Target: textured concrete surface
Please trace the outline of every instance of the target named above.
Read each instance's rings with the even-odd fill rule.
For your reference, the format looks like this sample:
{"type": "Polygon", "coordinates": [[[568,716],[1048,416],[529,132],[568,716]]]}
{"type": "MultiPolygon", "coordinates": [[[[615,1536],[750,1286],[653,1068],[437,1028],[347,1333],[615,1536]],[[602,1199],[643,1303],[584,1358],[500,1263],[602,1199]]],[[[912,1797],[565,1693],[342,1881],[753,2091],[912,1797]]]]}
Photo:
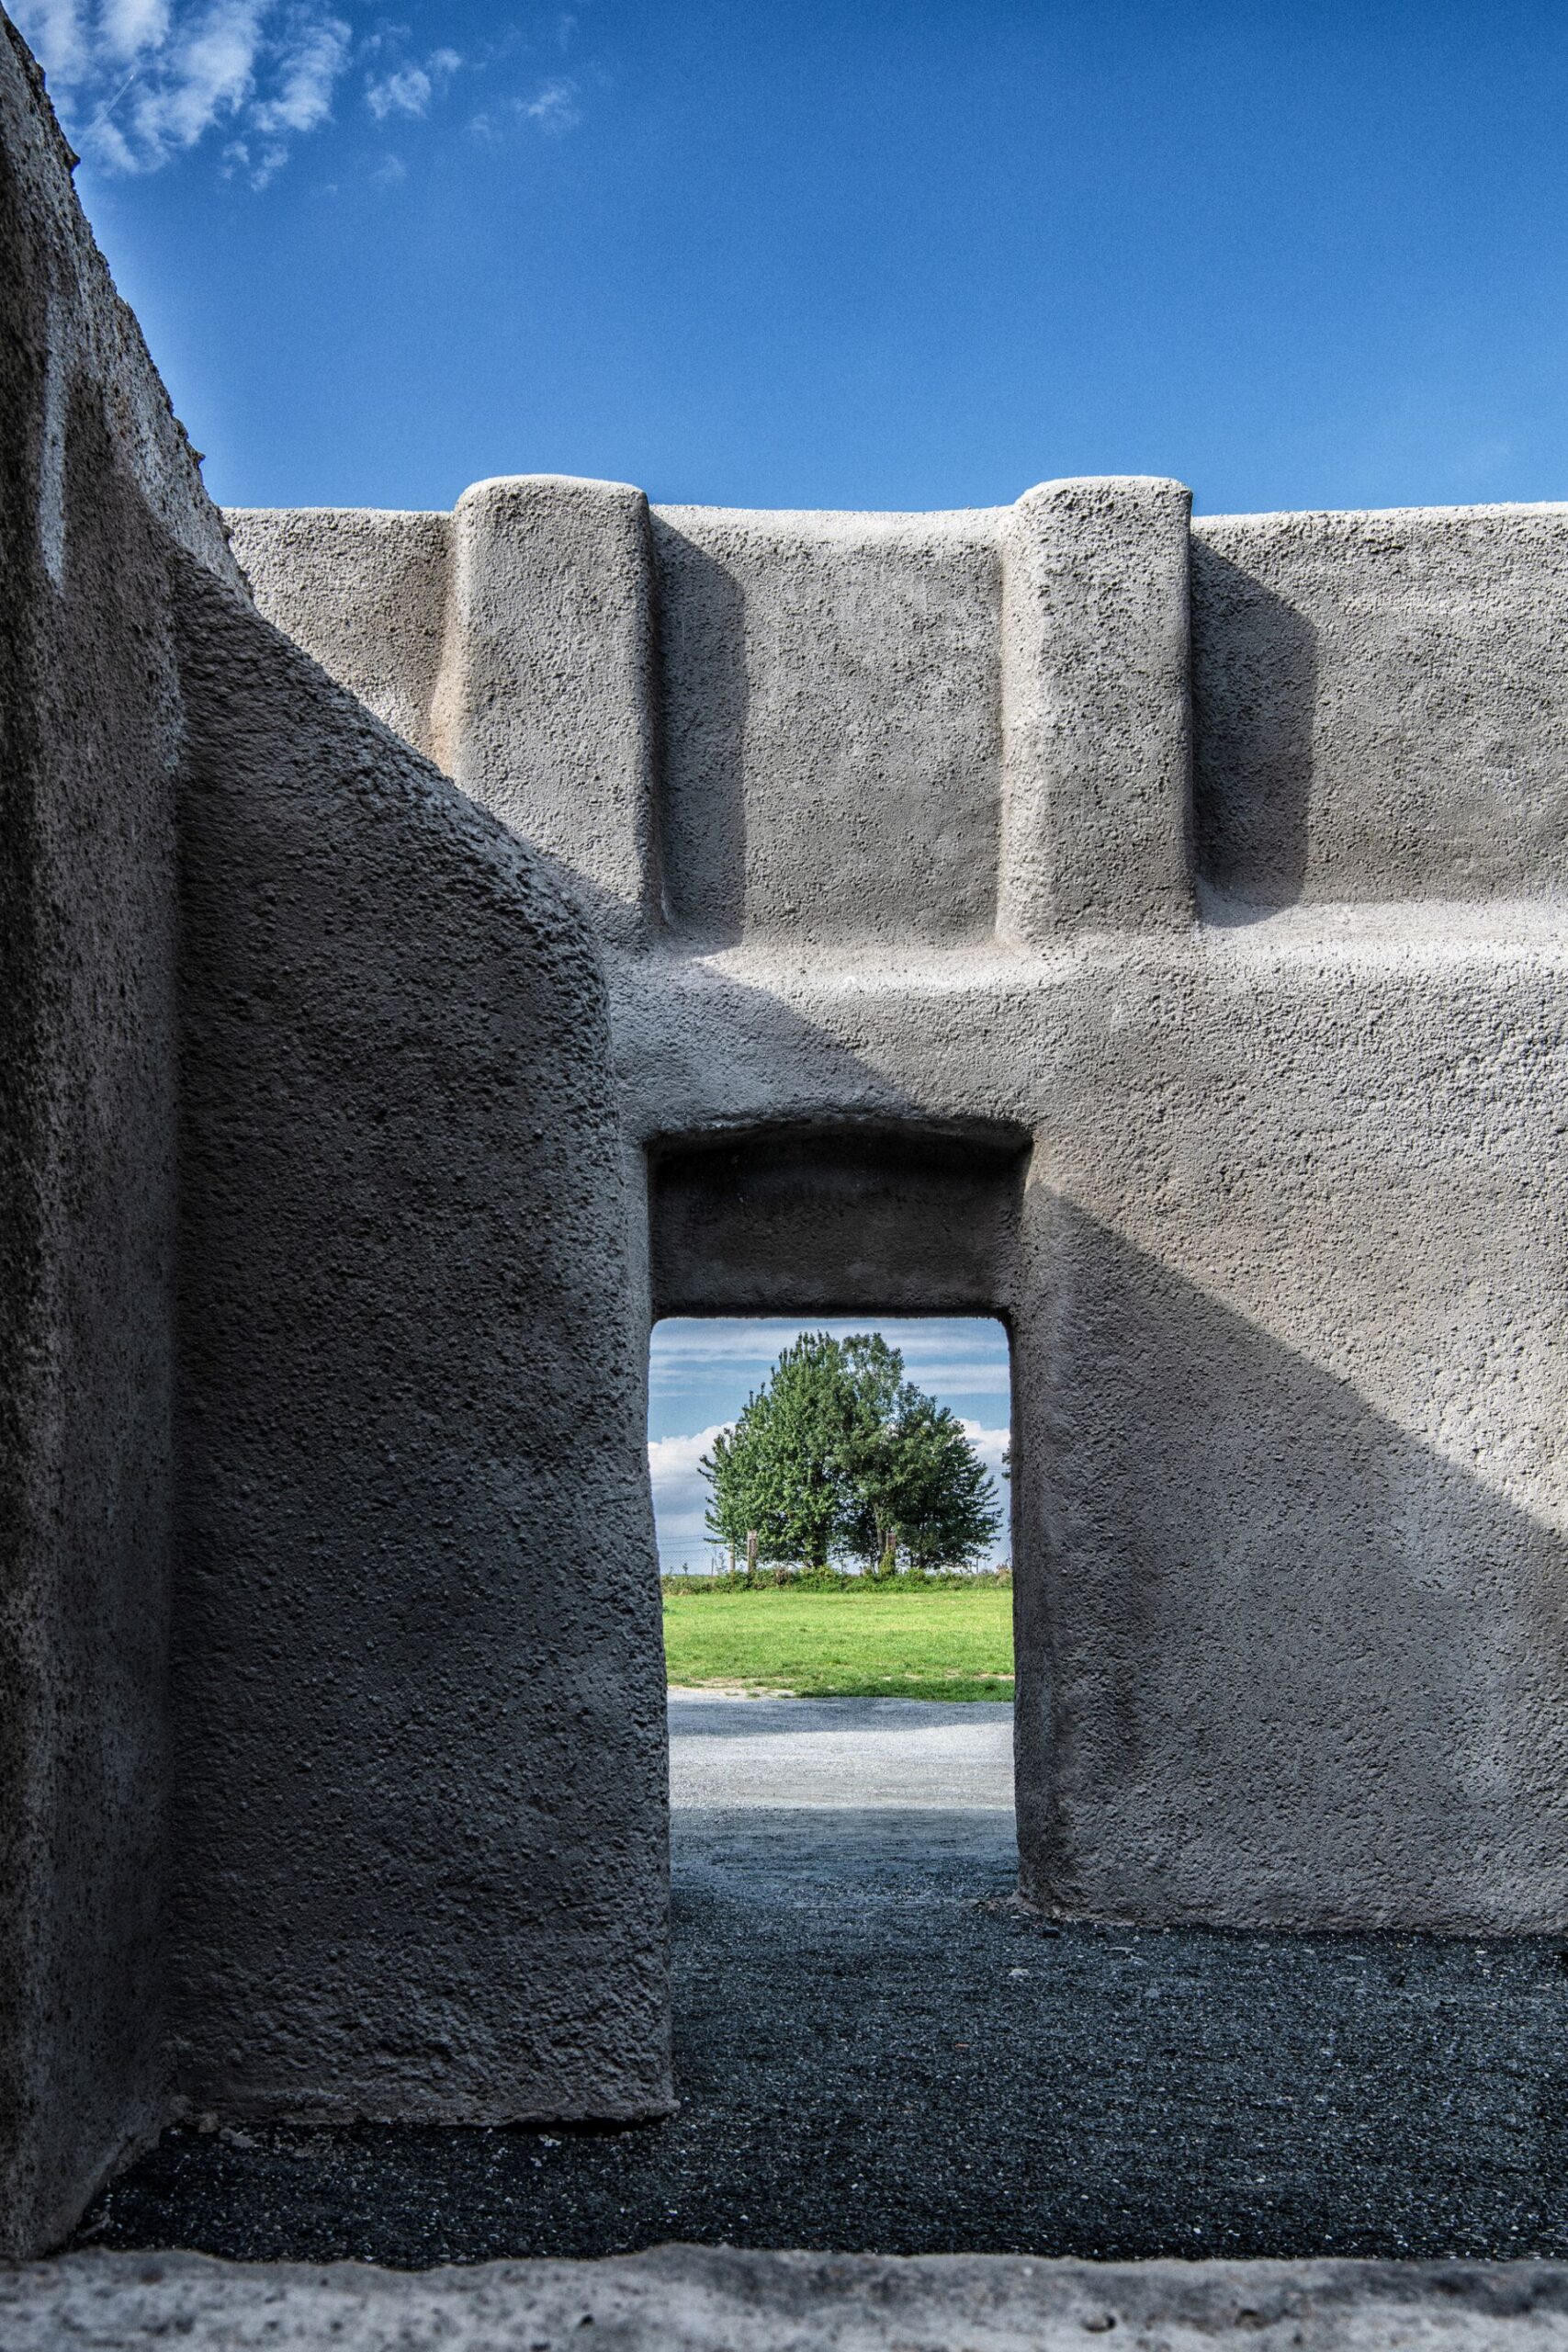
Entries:
{"type": "MultiPolygon", "coordinates": [[[[658,510],[618,582],[614,660],[569,664],[557,690],[520,650],[470,673],[457,590],[432,709],[484,731],[513,821],[546,845],[605,939],[627,1157],[649,1170],[649,1312],[974,1309],[1003,1316],[1014,1337],[1020,1830],[1027,1887],[1063,1917],[1547,1932],[1568,1920],[1568,1691],[1558,1605],[1568,1490],[1555,1306],[1568,1272],[1557,1140],[1567,1114],[1568,962],[1560,908],[1562,514],[1557,509],[1189,522],[1179,484],[1053,483],[971,517],[760,516],[658,510]],[[627,830],[626,778],[599,786],[603,730],[645,681],[636,741],[660,747],[627,830]],[[547,726],[583,797],[530,812],[529,747],[547,726]],[[596,845],[611,824],[623,849],[612,879],[596,845]],[[657,659],[634,623],[646,595],[657,659]]],[[[545,481],[485,487],[482,503],[555,516],[549,563],[515,540],[510,610],[578,563],[580,595],[609,593],[577,531],[588,490],[545,481]]],[[[265,608],[310,640],[314,517],[234,517],[265,608]]],[[[378,524],[416,542],[428,517],[378,524]]]]}
{"type": "Polygon", "coordinates": [[[780,1129],[654,1142],[649,1152],[649,1279],[653,1309],[659,1316],[768,1312],[777,1304],[784,1268],[796,1311],[960,1314],[988,1311],[1015,1244],[1028,1138],[1016,1125],[973,1122],[918,1131],[866,1120],[832,1134],[780,1129]]]}
{"type": "Polygon", "coordinates": [[[345,2352],[398,2352],[436,2344],[454,2352],[562,2352],[592,2326],[595,2345],[715,2352],[1034,2352],[1110,2334],[1154,2352],[1203,2352],[1232,2338],[1292,2352],[1528,2352],[1568,2342],[1568,2271],[1559,2265],[1219,2262],[1102,2266],[977,2256],[897,2260],[669,2245],[634,2259],[497,2265],[412,2277],[355,2266],[237,2267],[186,2255],[156,2257],[80,2255],[0,2276],[0,2320],[10,2352],[51,2352],[65,2339],[87,2352],[129,2352],[170,2339],[201,2352],[312,2352],[327,2341],[345,2352]]]}
{"type": "Polygon", "coordinates": [[[175,797],[182,715],[166,567],[174,546],[233,581],[223,529],[130,313],[117,298],[72,194],[67,157],[26,51],[0,18],[0,2252],[57,2239],[108,2165],[157,2125],[166,2081],[159,1948],[168,1860],[166,1658],[174,1485],[172,1426],[175,1154],[175,797]]]}
{"type": "Polygon", "coordinates": [[[1568,506],[1537,506],[1204,518],[1193,530],[1194,700],[1197,740],[1195,812],[1201,868],[1212,888],[1247,904],[1493,898],[1561,892],[1568,871],[1568,506]]]}
{"type": "Polygon", "coordinates": [[[1193,889],[1190,868],[1191,703],[1189,673],[1189,492],[1172,481],[1134,478],[1049,483],[1027,493],[999,519],[1005,580],[998,652],[1006,762],[1006,827],[999,862],[998,933],[1015,945],[1042,945],[1079,926],[1171,930],[1190,922],[1193,889]]]}
{"type": "Polygon", "coordinates": [[[1002,782],[998,618],[1002,582],[994,515],[778,514],[669,507],[653,517],[660,619],[660,707],[665,751],[660,811],[664,887],[673,930],[713,944],[757,932],[789,941],[792,950],[868,937],[937,944],[986,935],[994,921],[1002,782]]]}
{"type": "Polygon", "coordinates": [[[107,2171],[194,2099],[225,2113],[645,2116],[669,2104],[662,1692],[637,1311],[601,965],[592,936],[536,854],[412,752],[254,612],[191,452],[75,203],[69,156],[26,50],[0,27],[0,177],[3,916],[0,1444],[6,1553],[0,1595],[0,2251],[57,2243],[107,2171]]]}
{"type": "MultiPolygon", "coordinates": [[[[635,487],[533,477],[478,484],[451,516],[239,516],[258,618],[138,336],[92,245],[45,101],[10,35],[0,47],[5,600],[5,1471],[11,1547],[0,1636],[0,2054],[6,2245],[56,2237],[102,2172],[192,2090],[224,2117],[649,2113],[662,2101],[659,1666],[638,1356],[655,1312],[965,1306],[1004,1317],[1014,1341],[1018,1826],[1023,1884],[1043,1911],[1074,1921],[1544,1936],[1568,1926],[1564,1129],[1568,1125],[1568,572],[1562,508],[1190,522],[1182,486],[1147,479],[1042,484],[1010,508],[930,517],[651,511],[635,487]]],[[[827,1808],[845,1869],[887,1860],[890,1812],[827,1808]]],[[[738,1867],[784,1871],[778,1807],[736,1830],[738,1867]]],[[[952,2030],[929,1945],[905,1987],[932,2038],[952,2030]]],[[[979,1815],[915,1814],[908,1868],[979,1815]]],[[[823,2114],[799,2050],[779,2058],[807,2116],[823,2114]]]]}
{"type": "Polygon", "coordinates": [[[433,754],[462,788],[580,882],[606,937],[636,941],[656,917],[659,895],[654,797],[657,731],[648,506],[642,492],[623,485],[545,477],[478,483],[463,495],[452,518],[450,587],[442,665],[433,691],[431,734],[433,754]]]}
{"type": "Polygon", "coordinates": [[[249,608],[193,587],[181,607],[190,740],[184,786],[180,1549],[172,1658],[177,1773],[173,1966],[178,2088],[197,2107],[228,2113],[479,2120],[645,2116],[668,2105],[663,1700],[640,1340],[633,1327],[604,981],[581,921],[516,840],[374,723],[249,608]]]}
{"type": "Polygon", "coordinates": [[[1010,1833],[1013,1808],[1012,1707],[1004,1703],[955,1704],[893,1699],[773,1700],[671,1691],[668,1707],[671,1803],[673,1810],[830,1808],[852,1811],[950,1808],[1007,1815],[1003,1837],[1010,1833]]]}

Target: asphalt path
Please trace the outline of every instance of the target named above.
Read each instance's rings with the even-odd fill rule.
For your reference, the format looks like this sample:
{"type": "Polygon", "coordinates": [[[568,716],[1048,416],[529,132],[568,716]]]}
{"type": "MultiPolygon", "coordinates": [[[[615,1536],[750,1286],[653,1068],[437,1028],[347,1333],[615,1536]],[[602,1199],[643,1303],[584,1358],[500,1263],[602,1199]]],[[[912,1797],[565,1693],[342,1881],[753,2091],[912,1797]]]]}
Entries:
{"type": "Polygon", "coordinates": [[[957,1810],[999,1815],[994,1826],[1005,1848],[1013,1838],[1011,1704],[978,1702],[953,1704],[891,1699],[750,1699],[678,1690],[669,1699],[671,1806],[676,1813],[741,1809],[788,1810],[809,1808],[839,1813],[918,1809],[957,1810]]]}
{"type": "Polygon", "coordinates": [[[666,2122],[622,2132],[407,2129],[172,2132],[92,2209],[78,2243],[197,2248],[252,2259],[357,2257],[404,2266],[511,2256],[605,2254],[670,2242],[898,2252],[989,2251],[1124,2259],[1166,2256],[1568,2256],[1568,1953],[1559,1939],[1484,1940],[1046,1926],[1016,1908],[1004,1706],[673,1698],[671,1703],[674,2033],[680,2110],[666,2122]]]}

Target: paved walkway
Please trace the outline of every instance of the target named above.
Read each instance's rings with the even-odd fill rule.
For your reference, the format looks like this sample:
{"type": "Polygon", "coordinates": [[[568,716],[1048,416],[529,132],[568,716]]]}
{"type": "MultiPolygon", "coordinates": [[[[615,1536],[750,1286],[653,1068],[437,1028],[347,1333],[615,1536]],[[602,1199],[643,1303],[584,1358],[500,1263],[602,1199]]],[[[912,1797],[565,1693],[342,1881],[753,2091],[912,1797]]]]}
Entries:
{"type": "Polygon", "coordinates": [[[1010,1836],[1012,1809],[1012,1710],[1010,1704],[977,1702],[958,1705],[896,1699],[760,1700],[682,1691],[671,1693],[671,1800],[677,1810],[810,1807],[836,1812],[917,1808],[1002,1814],[1010,1836]]]}

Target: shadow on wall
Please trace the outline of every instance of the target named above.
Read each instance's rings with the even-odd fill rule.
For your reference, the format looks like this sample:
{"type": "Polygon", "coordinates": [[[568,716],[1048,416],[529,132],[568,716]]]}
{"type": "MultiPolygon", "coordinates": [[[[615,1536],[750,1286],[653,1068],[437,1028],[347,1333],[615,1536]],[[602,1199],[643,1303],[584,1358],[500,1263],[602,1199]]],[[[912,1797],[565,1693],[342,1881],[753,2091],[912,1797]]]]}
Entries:
{"type": "MultiPolygon", "coordinates": [[[[1266,1124],[1247,1129],[1209,1177],[1201,1155],[1164,1211],[1159,1258],[1107,1222],[1139,1215],[1138,1196],[1100,1215],[1026,1177],[1018,1236],[981,1297],[956,1254],[963,1303],[1004,1311],[1013,1340],[1020,1835],[1027,1887],[1043,1904],[1084,1916],[1301,1927],[1417,1927],[1464,1932],[1555,1931],[1568,1922],[1568,1634],[1559,1604],[1568,1568],[1559,1533],[1482,1475],[1491,1454],[1517,1461],[1535,1437],[1513,1380],[1520,1333],[1469,1279],[1459,1319],[1450,1289],[1422,1275],[1423,1237],[1399,1238],[1400,1165],[1365,1159],[1284,1248],[1261,1202],[1293,1182],[1266,1124]],[[1268,1329],[1191,1277],[1225,1262],[1256,1272],[1268,1329]],[[1349,1360],[1351,1337],[1373,1394],[1412,1397],[1413,1432],[1317,1359],[1349,1360]],[[1423,1431],[1434,1385],[1446,1374],[1454,1452],[1438,1452],[1423,1431]],[[1388,1245],[1369,1259],[1348,1245],[1353,1216],[1387,1227],[1388,1245]]],[[[660,983],[693,991],[641,1027],[636,983],[627,981],[617,1025],[643,1101],[679,1100],[692,1034],[725,1077],[724,1101],[756,1105],[753,1127],[664,1140],[653,1160],[675,1221],[654,1238],[654,1279],[666,1312],[720,1306],[697,1277],[714,1247],[728,1313],[768,1305],[759,1281],[812,1227],[766,1185],[736,1193],[728,1224],[702,1161],[752,1167],[758,1131],[795,1121],[803,1168],[833,1123],[857,1165],[873,1144],[879,1237],[864,1295],[919,1304],[888,1280],[894,1247],[943,1248],[941,1216],[902,1216],[901,1200],[919,1207],[918,1154],[896,1186],[893,1157],[931,1128],[896,1080],[782,1001],[713,971],[660,983]]],[[[847,1224],[830,1294],[849,1310],[863,1294],[847,1224]]]]}
{"type": "Polygon", "coordinates": [[[1276,910],[1303,899],[1308,865],[1313,763],[1313,729],[1318,663],[1315,628],[1308,617],[1194,535],[1190,547],[1194,752],[1193,805],[1194,853],[1199,881],[1233,902],[1232,921],[1276,910]]]}
{"type": "MultiPolygon", "coordinates": [[[[1316,630],[1309,617],[1196,537],[1190,547],[1194,734],[1193,831],[1199,881],[1230,902],[1233,921],[1297,904],[1304,895],[1310,842],[1314,721],[1318,670],[1316,630]]],[[[739,943],[746,927],[748,835],[745,763],[750,699],[747,604],[743,586],[728,566],[656,514],[650,519],[657,591],[661,856],[671,925],[716,947],[739,943]]]]}
{"type": "Polygon", "coordinates": [[[859,1120],[657,1141],[649,1147],[651,1278],[655,1314],[1007,1314],[1013,1292],[1018,1198],[1029,1145],[1028,1134],[1010,1123],[859,1120]]]}
{"type": "MultiPolygon", "coordinates": [[[[1461,1931],[1559,1930],[1568,1917],[1568,1634],[1561,1606],[1568,1559],[1557,1532],[1373,1408],[1353,1388],[1059,1197],[1037,1207],[1036,1276],[1054,1307],[1018,1316],[1015,1362],[1022,1438],[1014,1500],[1022,1521],[1018,1584],[1020,1839],[1026,1890],[1042,1904],[1080,1916],[1286,1926],[1414,1926],[1461,1931]]],[[[1414,1330],[1393,1338],[1384,1361],[1420,1343],[1414,1330]]]]}
{"type": "Polygon", "coordinates": [[[656,570],[660,795],[660,836],[670,923],[716,947],[739,943],[746,925],[747,855],[744,759],[750,698],[745,601],[740,583],[725,565],[655,514],[649,519],[656,570]]]}

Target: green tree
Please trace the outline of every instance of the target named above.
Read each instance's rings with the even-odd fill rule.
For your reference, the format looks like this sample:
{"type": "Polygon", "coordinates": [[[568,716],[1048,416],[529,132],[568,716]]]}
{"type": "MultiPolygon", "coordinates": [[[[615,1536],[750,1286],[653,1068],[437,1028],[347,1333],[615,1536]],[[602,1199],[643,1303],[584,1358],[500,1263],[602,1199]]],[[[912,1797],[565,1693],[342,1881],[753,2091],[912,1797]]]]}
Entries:
{"type": "Polygon", "coordinates": [[[743,1550],[749,1532],[756,1531],[760,1559],[824,1567],[839,1544],[845,1504],[843,1459],[854,1402],[840,1341],[819,1333],[805,1335],[782,1353],[764,1386],[750,1398],[731,1430],[720,1434],[700,1465],[714,1489],[705,1521],[710,1532],[733,1551],[743,1550]]]}
{"type": "Polygon", "coordinates": [[[956,1417],[905,1378],[902,1355],[874,1333],[842,1340],[809,1333],[784,1352],[770,1377],[701,1464],[714,1489],[706,1519],[709,1531],[738,1553],[755,1530],[760,1558],[822,1567],[836,1555],[854,1555],[872,1570],[894,1566],[900,1551],[913,1566],[971,1564],[984,1554],[1001,1525],[989,1477],[956,1417]]]}
{"type": "Polygon", "coordinates": [[[924,1569],[971,1565],[982,1557],[1000,1530],[1001,1519],[990,1477],[955,1414],[903,1377],[903,1357],[874,1334],[844,1343],[858,1405],[844,1458],[850,1497],[842,1526],[843,1547],[872,1568],[892,1568],[901,1550],[911,1566],[924,1569]]]}

